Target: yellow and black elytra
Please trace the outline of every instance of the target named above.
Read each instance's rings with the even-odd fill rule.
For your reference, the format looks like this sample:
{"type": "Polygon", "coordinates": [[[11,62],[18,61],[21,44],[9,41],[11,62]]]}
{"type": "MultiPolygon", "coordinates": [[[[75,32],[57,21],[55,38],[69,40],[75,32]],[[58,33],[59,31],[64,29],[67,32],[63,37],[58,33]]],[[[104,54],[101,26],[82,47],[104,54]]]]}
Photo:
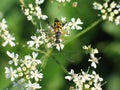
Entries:
{"type": "Polygon", "coordinates": [[[55,43],[60,43],[60,39],[62,32],[62,23],[56,18],[55,17],[54,23],[53,30],[54,28],[55,38],[55,43]]]}
{"type": "Polygon", "coordinates": [[[67,23],[62,23],[61,21],[56,18],[55,18],[53,26],[52,24],[51,26],[49,22],[46,22],[52,27],[53,31],[53,35],[52,39],[56,39],[54,40],[55,42],[55,44],[60,44],[61,42],[61,36],[63,32],[63,26],[67,23]]]}

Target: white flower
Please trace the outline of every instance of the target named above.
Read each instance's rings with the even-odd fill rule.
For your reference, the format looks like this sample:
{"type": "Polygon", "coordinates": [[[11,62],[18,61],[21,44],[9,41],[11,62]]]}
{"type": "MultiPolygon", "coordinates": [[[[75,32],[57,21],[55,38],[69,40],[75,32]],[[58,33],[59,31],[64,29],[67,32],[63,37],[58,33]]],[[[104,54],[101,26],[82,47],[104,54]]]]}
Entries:
{"type": "Polygon", "coordinates": [[[5,67],[5,71],[6,77],[7,79],[11,78],[11,82],[12,81],[16,80],[14,79],[18,77],[17,73],[15,72],[17,71],[12,69],[14,68],[10,67],[11,68],[5,67]]]}
{"type": "Polygon", "coordinates": [[[96,68],[97,66],[95,65],[99,63],[98,62],[99,59],[95,57],[92,58],[87,61],[93,62],[91,63],[91,67],[92,67],[96,68]]]}
{"type": "Polygon", "coordinates": [[[91,79],[91,75],[90,75],[82,70],[81,74],[82,72],[82,79],[81,77],[82,82],[90,81],[91,79]]]}
{"type": "Polygon", "coordinates": [[[37,19],[40,19],[40,17],[44,20],[45,20],[49,17],[46,15],[42,15],[37,17],[39,18],[37,19]]]}
{"type": "Polygon", "coordinates": [[[99,58],[95,57],[95,54],[98,54],[98,49],[96,47],[95,49],[91,47],[91,45],[86,46],[85,44],[83,47],[83,50],[84,48],[87,52],[88,53],[90,54],[90,59],[88,61],[92,62],[91,65],[92,67],[96,68],[98,66],[95,64],[98,64],[98,59],[99,61],[100,57],[99,58]]]}
{"type": "Polygon", "coordinates": [[[32,12],[34,9],[33,4],[31,3],[29,4],[28,5],[28,6],[31,10],[32,12]]]}
{"type": "Polygon", "coordinates": [[[65,76],[65,79],[68,79],[70,82],[75,76],[75,74],[73,69],[70,69],[72,70],[68,73],[72,76],[65,76]]]}
{"type": "Polygon", "coordinates": [[[111,8],[115,8],[117,4],[116,2],[115,4],[114,0],[110,5],[111,8]]]}
{"type": "Polygon", "coordinates": [[[39,54],[34,52],[33,51],[32,56],[28,55],[25,56],[24,60],[20,60],[22,61],[21,67],[25,66],[24,65],[28,68],[35,66],[42,63],[41,60],[36,59],[38,55],[39,54]]]}
{"type": "Polygon", "coordinates": [[[107,15],[106,12],[103,16],[102,14],[102,19],[105,20],[107,19],[107,15]]]}
{"type": "Polygon", "coordinates": [[[15,66],[19,65],[18,64],[18,54],[13,53],[15,52],[11,53],[8,51],[7,50],[7,55],[11,58],[13,59],[9,61],[10,64],[14,63],[15,66]]]}
{"type": "Polygon", "coordinates": [[[32,20],[32,15],[28,15],[27,18],[28,20],[32,20]]]}
{"type": "Polygon", "coordinates": [[[120,11],[120,5],[119,3],[116,7],[118,8],[118,11],[120,11]]]}
{"type": "Polygon", "coordinates": [[[44,3],[44,0],[35,0],[35,3],[39,5],[44,3]]]}
{"type": "Polygon", "coordinates": [[[19,66],[23,67],[24,65],[28,68],[30,68],[32,64],[31,60],[30,62],[31,56],[27,55],[26,55],[22,61],[21,59],[21,65],[19,66]]]}
{"type": "Polygon", "coordinates": [[[72,3],[72,7],[77,7],[78,5],[78,1],[77,3],[76,1],[72,3]]]}
{"type": "Polygon", "coordinates": [[[88,89],[90,88],[90,85],[89,84],[85,84],[85,88],[88,89]]]}
{"type": "Polygon", "coordinates": [[[96,2],[93,3],[94,8],[93,6],[93,8],[100,11],[102,13],[98,15],[101,16],[103,20],[107,20],[111,22],[113,22],[117,25],[118,25],[120,21],[119,20],[120,9],[120,5],[118,4],[114,1],[110,3],[110,1],[105,1],[103,4],[103,5],[96,2]]]}
{"type": "Polygon", "coordinates": [[[11,47],[15,46],[14,39],[15,41],[15,37],[14,37],[9,34],[8,34],[3,37],[5,41],[2,45],[3,46],[5,47],[8,43],[11,47]]]}
{"type": "Polygon", "coordinates": [[[63,50],[64,46],[62,43],[58,43],[60,44],[55,44],[56,46],[56,48],[58,51],[63,50]]]}
{"type": "Polygon", "coordinates": [[[92,8],[99,10],[100,10],[104,7],[102,5],[96,2],[94,2],[93,5],[94,7],[92,8]]]}
{"type": "Polygon", "coordinates": [[[45,20],[49,17],[47,15],[43,15],[40,7],[38,6],[34,9],[36,10],[35,14],[38,18],[39,19],[43,18],[41,19],[45,20]]]}
{"type": "Polygon", "coordinates": [[[108,2],[105,2],[103,5],[104,8],[108,8],[108,2]]]}
{"type": "Polygon", "coordinates": [[[69,36],[70,34],[70,29],[71,29],[70,25],[67,25],[70,23],[64,23],[63,29],[65,32],[65,36],[69,36]]]}
{"type": "Polygon", "coordinates": [[[44,43],[42,42],[44,41],[39,40],[42,38],[40,36],[36,37],[38,36],[31,36],[32,41],[28,41],[27,44],[30,46],[28,47],[33,47],[35,44],[35,48],[37,48],[44,43]]]}
{"type": "Polygon", "coordinates": [[[91,50],[91,54],[98,54],[98,49],[96,48],[91,50]]]}
{"type": "Polygon", "coordinates": [[[17,70],[17,72],[21,72],[22,71],[21,67],[19,67],[15,70],[17,70]]]}
{"type": "Polygon", "coordinates": [[[72,70],[68,73],[71,75],[74,75],[75,74],[73,69],[70,69],[72,70]]]}
{"type": "Polygon", "coordinates": [[[34,80],[37,81],[42,78],[43,78],[43,74],[38,72],[38,70],[33,71],[29,72],[31,73],[31,78],[32,78],[36,79],[34,80]]]}
{"type": "Polygon", "coordinates": [[[47,43],[47,48],[52,48],[52,44],[51,43],[47,43]]]}
{"type": "Polygon", "coordinates": [[[66,79],[70,81],[74,78],[71,76],[65,76],[65,80],[66,79]]]}
{"type": "Polygon", "coordinates": [[[30,3],[31,4],[27,4],[29,5],[25,7],[23,6],[22,8],[24,12],[24,13],[27,17],[27,19],[31,21],[34,17],[38,17],[36,18],[45,20],[49,17],[47,15],[43,15],[41,9],[42,8],[38,5],[42,5],[40,4],[44,3],[44,0],[33,0],[35,1],[34,4],[30,3]],[[24,7],[24,8],[23,9],[23,7],[24,7]]]}
{"type": "Polygon", "coordinates": [[[120,15],[118,16],[117,16],[115,20],[115,24],[118,25],[120,24],[120,15]]]}
{"type": "Polygon", "coordinates": [[[15,46],[14,39],[15,41],[15,37],[14,37],[8,32],[7,27],[8,27],[6,23],[6,21],[3,17],[2,22],[0,22],[0,27],[1,31],[0,32],[1,36],[4,41],[2,44],[3,48],[4,47],[8,44],[12,47],[15,46]]]}
{"type": "Polygon", "coordinates": [[[41,60],[38,60],[36,59],[38,55],[38,53],[33,52],[32,55],[31,59],[30,59],[33,65],[41,64],[41,60]]]}
{"type": "Polygon", "coordinates": [[[75,18],[73,18],[70,20],[72,21],[67,24],[72,27],[70,28],[72,29],[81,30],[82,28],[82,27],[78,25],[83,24],[83,23],[80,19],[79,17],[75,22],[75,18]]]}
{"type": "Polygon", "coordinates": [[[64,23],[66,22],[66,17],[61,17],[61,22],[64,23]]]}
{"type": "Polygon", "coordinates": [[[18,82],[13,82],[13,87],[17,87],[18,90],[24,90],[25,83],[23,83],[22,79],[20,80],[16,81],[18,82]]]}
{"type": "Polygon", "coordinates": [[[29,9],[25,9],[24,15],[25,13],[25,15],[29,15],[29,9]]]}
{"type": "Polygon", "coordinates": [[[94,87],[91,88],[91,90],[102,90],[101,85],[100,83],[96,83],[95,82],[94,87]]]}
{"type": "Polygon", "coordinates": [[[46,33],[42,32],[41,33],[41,37],[45,42],[46,38],[46,33]]]}
{"type": "Polygon", "coordinates": [[[41,87],[38,83],[34,83],[28,82],[30,83],[27,83],[25,87],[26,87],[26,90],[34,90],[42,88],[41,87]]]}
{"type": "Polygon", "coordinates": [[[8,26],[7,27],[6,21],[3,17],[2,22],[0,22],[0,27],[2,30],[6,30],[8,26]]]}
{"type": "Polygon", "coordinates": [[[84,44],[83,49],[87,50],[92,46],[87,46],[85,45],[84,44]]]}
{"type": "Polygon", "coordinates": [[[93,71],[92,74],[92,78],[94,79],[94,83],[102,82],[103,80],[104,79],[100,77],[98,73],[97,75],[95,71],[93,71]]]}

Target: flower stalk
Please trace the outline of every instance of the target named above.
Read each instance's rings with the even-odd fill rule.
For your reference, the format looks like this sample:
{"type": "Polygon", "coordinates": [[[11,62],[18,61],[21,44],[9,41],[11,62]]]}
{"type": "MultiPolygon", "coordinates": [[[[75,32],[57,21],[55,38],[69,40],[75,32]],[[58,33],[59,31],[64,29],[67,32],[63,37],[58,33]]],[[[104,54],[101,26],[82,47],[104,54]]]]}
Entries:
{"type": "Polygon", "coordinates": [[[66,45],[75,39],[81,36],[87,32],[91,30],[92,30],[92,28],[99,24],[102,20],[103,19],[99,19],[86,28],[79,33],[74,36],[66,41],[65,44],[66,45]]]}
{"type": "Polygon", "coordinates": [[[43,54],[45,55],[41,58],[42,62],[41,68],[44,69],[48,61],[48,57],[51,55],[52,51],[50,48],[46,53],[47,54],[43,54]]]}
{"type": "Polygon", "coordinates": [[[47,53],[39,49],[32,47],[31,48],[27,47],[30,49],[37,52],[44,54],[45,54],[47,53]]]}

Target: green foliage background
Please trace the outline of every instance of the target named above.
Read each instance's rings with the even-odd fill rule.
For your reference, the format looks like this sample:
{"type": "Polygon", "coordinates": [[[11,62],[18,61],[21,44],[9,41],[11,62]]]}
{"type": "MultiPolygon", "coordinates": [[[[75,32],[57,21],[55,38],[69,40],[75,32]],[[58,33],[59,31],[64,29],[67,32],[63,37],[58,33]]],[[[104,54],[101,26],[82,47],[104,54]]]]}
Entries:
{"type": "MultiPolygon", "coordinates": [[[[79,72],[81,70],[79,69],[87,70],[87,68],[90,64],[87,61],[89,57],[83,53],[82,46],[90,44],[94,47],[98,48],[101,59],[97,69],[97,73],[99,73],[101,77],[103,77],[105,82],[106,81],[108,82],[103,86],[103,90],[120,90],[120,25],[117,26],[112,23],[105,21],[94,27],[91,31],[90,31],[66,45],[64,51],[59,52],[55,51],[55,56],[69,71],[72,67],[75,71],[75,72],[79,72]]],[[[31,52],[32,51],[28,50],[20,46],[27,43],[25,42],[30,39],[30,35],[33,35],[36,29],[34,27],[31,22],[27,21],[26,17],[23,14],[20,8],[20,4],[18,0],[0,0],[0,11],[3,12],[3,16],[6,18],[9,29],[11,33],[13,33],[20,45],[18,45],[14,48],[10,48],[9,46],[4,48],[0,45],[0,90],[5,90],[5,86],[6,88],[10,83],[10,81],[5,79],[4,68],[6,66],[8,66],[8,62],[9,58],[7,57],[6,52],[7,50],[12,51],[18,53],[22,56],[31,52]]],[[[64,6],[60,4],[55,3],[53,4],[50,3],[50,0],[45,0],[45,4],[42,5],[42,11],[49,16],[49,20],[52,24],[55,17],[59,18],[63,16],[67,17],[68,22],[72,17],[78,18],[79,17],[85,23],[81,26],[84,28],[88,27],[90,25],[95,21],[101,18],[97,16],[98,12],[92,9],[92,3],[95,1],[101,2],[102,4],[102,0],[77,0],[78,2],[78,6],[77,8],[73,8],[72,9],[71,4],[67,4],[64,6]]],[[[45,69],[44,70],[44,78],[41,84],[43,88],[40,90],[69,90],[69,86],[73,84],[64,79],[65,74],[63,71],[55,61],[53,58],[48,58],[48,62],[45,69]]],[[[82,31],[73,31],[72,37],[78,33],[82,31]]],[[[10,89],[12,90],[16,90],[15,87],[14,89],[10,89]]]]}

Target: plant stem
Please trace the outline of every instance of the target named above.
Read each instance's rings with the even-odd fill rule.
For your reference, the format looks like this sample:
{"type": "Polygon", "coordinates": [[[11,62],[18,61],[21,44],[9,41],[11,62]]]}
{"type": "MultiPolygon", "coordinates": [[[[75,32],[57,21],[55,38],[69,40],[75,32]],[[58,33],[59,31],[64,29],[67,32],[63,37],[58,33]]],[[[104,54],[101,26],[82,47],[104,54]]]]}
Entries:
{"type": "Polygon", "coordinates": [[[75,39],[79,37],[89,31],[92,30],[93,26],[94,27],[102,21],[102,19],[100,19],[96,21],[90,25],[90,26],[83,30],[79,33],[71,38],[65,42],[65,46],[66,45],[75,39]]]}
{"type": "Polygon", "coordinates": [[[19,0],[19,2],[22,4],[20,5],[26,6],[23,0],[19,0]]]}
{"type": "Polygon", "coordinates": [[[39,49],[33,47],[31,48],[27,47],[30,49],[34,51],[40,52],[41,53],[46,54],[48,52],[45,52],[39,49]]]}
{"type": "Polygon", "coordinates": [[[42,68],[44,69],[47,63],[49,55],[50,56],[52,52],[51,48],[50,50],[47,51],[45,55],[44,53],[44,56],[40,59],[44,61],[42,63],[44,64],[42,64],[41,67],[42,68]]]}

